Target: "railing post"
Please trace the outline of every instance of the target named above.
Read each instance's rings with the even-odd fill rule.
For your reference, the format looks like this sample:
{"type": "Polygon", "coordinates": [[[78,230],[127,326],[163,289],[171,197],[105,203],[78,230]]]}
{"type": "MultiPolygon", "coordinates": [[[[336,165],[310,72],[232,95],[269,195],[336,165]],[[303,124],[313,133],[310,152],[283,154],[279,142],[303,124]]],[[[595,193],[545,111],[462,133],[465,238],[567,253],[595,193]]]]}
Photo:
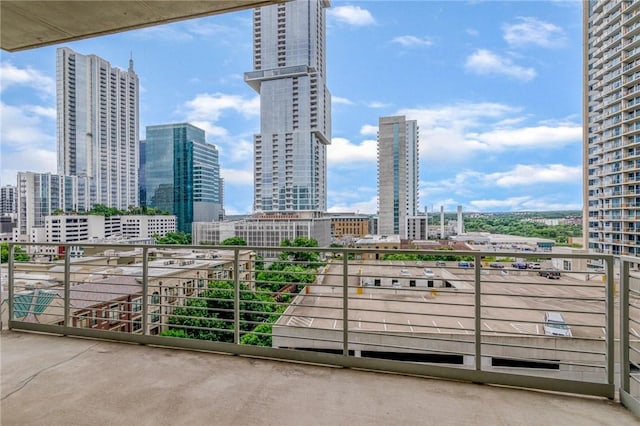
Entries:
{"type": "Polygon", "coordinates": [[[143,335],[149,335],[148,324],[148,316],[149,312],[148,305],[149,300],[148,279],[148,247],[143,247],[142,262],[142,325],[143,335]]]}
{"type": "Polygon", "coordinates": [[[615,336],[614,321],[614,260],[612,256],[609,256],[607,260],[607,277],[606,300],[606,357],[607,379],[607,383],[613,385],[614,383],[614,340],[615,336]]]}
{"type": "Polygon", "coordinates": [[[8,264],[8,289],[9,293],[8,295],[9,299],[8,312],[8,326],[11,330],[11,323],[14,319],[14,261],[15,245],[9,243],[8,264]]]}
{"type": "Polygon", "coordinates": [[[240,249],[236,247],[234,250],[234,341],[236,344],[240,344],[240,303],[239,270],[239,251],[240,249]]]}
{"type": "Polygon", "coordinates": [[[620,360],[621,364],[620,369],[620,382],[622,390],[628,393],[630,392],[630,381],[629,344],[630,344],[629,335],[629,263],[620,257],[620,360]]]}
{"type": "Polygon", "coordinates": [[[65,250],[64,273],[63,283],[64,293],[64,323],[65,327],[71,327],[70,320],[70,312],[71,310],[70,303],[70,245],[64,245],[65,250]]]}
{"type": "Polygon", "coordinates": [[[482,355],[481,322],[481,263],[480,265],[481,257],[479,256],[475,256],[474,272],[475,282],[474,288],[475,290],[474,299],[475,333],[475,369],[479,372],[482,368],[482,355]]]}
{"type": "Polygon", "coordinates": [[[348,328],[349,324],[348,307],[348,299],[349,295],[348,282],[348,251],[343,252],[343,356],[349,356],[349,337],[348,328]]]}

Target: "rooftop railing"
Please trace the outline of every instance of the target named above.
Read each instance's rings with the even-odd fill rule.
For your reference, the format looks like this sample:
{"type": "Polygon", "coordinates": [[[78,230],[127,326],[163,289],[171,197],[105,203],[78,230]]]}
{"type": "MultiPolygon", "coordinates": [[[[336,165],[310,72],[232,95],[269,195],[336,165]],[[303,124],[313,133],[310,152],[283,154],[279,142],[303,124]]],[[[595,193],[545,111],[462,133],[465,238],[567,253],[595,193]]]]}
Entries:
{"type": "Polygon", "coordinates": [[[143,245],[77,244],[10,244],[5,301],[8,327],[15,329],[256,356],[550,390],[614,398],[618,382],[628,401],[637,401],[640,392],[638,382],[640,316],[637,284],[631,270],[637,258],[621,259],[619,288],[612,256],[541,251],[477,251],[225,246],[148,246],[143,245]],[[259,253],[276,253],[272,259],[262,259],[259,253]],[[619,342],[615,340],[617,330],[623,331],[619,342]],[[620,376],[613,375],[621,360],[620,376]]]}

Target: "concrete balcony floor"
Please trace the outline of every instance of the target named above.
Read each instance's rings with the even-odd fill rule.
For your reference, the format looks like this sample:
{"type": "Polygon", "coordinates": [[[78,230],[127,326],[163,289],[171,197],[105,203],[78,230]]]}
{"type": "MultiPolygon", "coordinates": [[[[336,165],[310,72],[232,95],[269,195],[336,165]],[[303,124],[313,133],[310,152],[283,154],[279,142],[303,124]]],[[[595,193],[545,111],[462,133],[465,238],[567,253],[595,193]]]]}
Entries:
{"type": "Polygon", "coordinates": [[[247,425],[497,425],[637,425],[640,421],[618,403],[604,399],[353,370],[251,358],[58,336],[3,331],[1,342],[1,425],[247,425]]]}

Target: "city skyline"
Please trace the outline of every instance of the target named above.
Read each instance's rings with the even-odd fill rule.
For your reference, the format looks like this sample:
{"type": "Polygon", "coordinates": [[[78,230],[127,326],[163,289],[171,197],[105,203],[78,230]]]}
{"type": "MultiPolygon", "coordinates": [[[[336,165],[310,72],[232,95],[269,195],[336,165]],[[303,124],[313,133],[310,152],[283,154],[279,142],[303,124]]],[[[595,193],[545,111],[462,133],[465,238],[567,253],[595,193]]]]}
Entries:
{"type": "MultiPolygon", "coordinates": [[[[333,94],[333,137],[328,149],[328,210],[375,213],[377,201],[375,138],[379,116],[401,114],[418,121],[421,131],[421,160],[420,208],[454,210],[459,203],[467,211],[501,211],[581,209],[581,2],[404,2],[401,8],[390,2],[333,2],[327,13],[327,84],[333,94]]],[[[251,213],[253,198],[253,135],[259,131],[259,97],[243,82],[242,73],[252,68],[252,10],[65,44],[83,54],[95,54],[125,70],[132,51],[140,81],[140,138],[146,125],[187,121],[206,130],[209,142],[219,147],[221,172],[225,180],[225,206],[228,214],[251,213]],[[224,39],[215,35],[225,31],[224,39]]],[[[55,172],[55,53],[56,46],[26,52],[2,54],[2,185],[15,184],[15,171],[55,172]]]]}

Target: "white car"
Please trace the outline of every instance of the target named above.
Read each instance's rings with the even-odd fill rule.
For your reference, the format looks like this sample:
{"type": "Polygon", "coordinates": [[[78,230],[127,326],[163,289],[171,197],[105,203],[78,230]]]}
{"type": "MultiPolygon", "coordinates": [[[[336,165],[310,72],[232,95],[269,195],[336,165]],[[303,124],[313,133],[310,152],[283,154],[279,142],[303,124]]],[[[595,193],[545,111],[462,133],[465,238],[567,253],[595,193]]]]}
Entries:
{"type": "Polygon", "coordinates": [[[402,276],[409,276],[410,274],[408,270],[409,269],[402,269],[400,272],[402,276]]]}
{"type": "Polygon", "coordinates": [[[570,328],[565,321],[561,313],[557,312],[546,312],[545,315],[544,324],[543,328],[544,328],[545,335],[554,336],[560,336],[571,337],[572,335],[570,328]]]}
{"type": "Polygon", "coordinates": [[[429,278],[433,278],[435,275],[432,269],[430,268],[425,268],[424,271],[424,275],[429,278]]]}

